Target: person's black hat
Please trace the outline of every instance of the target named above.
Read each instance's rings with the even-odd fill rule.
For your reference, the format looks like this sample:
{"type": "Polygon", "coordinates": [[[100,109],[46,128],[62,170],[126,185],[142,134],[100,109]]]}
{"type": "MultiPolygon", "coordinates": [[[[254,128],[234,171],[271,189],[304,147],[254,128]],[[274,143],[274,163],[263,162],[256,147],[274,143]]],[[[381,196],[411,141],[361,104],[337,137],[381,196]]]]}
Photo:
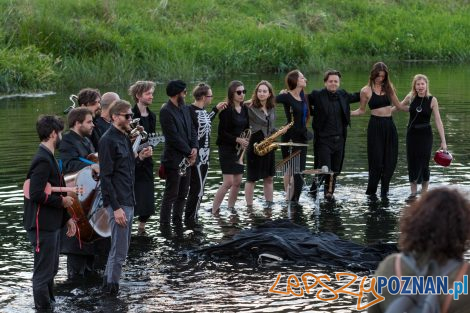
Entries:
{"type": "Polygon", "coordinates": [[[180,93],[186,89],[186,83],[185,83],[181,80],[173,80],[169,82],[166,88],[166,94],[170,97],[172,97],[180,93]]]}

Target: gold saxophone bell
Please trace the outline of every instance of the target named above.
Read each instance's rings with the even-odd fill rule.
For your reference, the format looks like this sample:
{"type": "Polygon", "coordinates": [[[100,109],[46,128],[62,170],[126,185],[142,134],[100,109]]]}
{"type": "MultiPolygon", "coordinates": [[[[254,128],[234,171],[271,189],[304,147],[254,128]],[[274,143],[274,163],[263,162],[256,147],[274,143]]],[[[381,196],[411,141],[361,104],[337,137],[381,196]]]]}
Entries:
{"type": "Polygon", "coordinates": [[[263,140],[261,142],[257,143],[254,144],[254,153],[259,156],[263,156],[267,154],[272,151],[276,150],[279,146],[279,145],[274,142],[279,136],[285,133],[288,129],[292,127],[294,123],[293,118],[292,121],[279,129],[279,130],[267,137],[263,140]]]}

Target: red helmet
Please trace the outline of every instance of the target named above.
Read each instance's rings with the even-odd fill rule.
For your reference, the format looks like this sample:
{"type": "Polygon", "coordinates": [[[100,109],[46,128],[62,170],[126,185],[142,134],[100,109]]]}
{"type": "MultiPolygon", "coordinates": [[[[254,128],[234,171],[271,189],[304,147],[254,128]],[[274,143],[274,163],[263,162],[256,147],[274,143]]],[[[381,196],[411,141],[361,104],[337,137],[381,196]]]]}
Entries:
{"type": "Polygon", "coordinates": [[[434,156],[434,161],[439,165],[446,167],[450,165],[453,159],[453,158],[450,152],[442,150],[437,150],[434,156]]]}

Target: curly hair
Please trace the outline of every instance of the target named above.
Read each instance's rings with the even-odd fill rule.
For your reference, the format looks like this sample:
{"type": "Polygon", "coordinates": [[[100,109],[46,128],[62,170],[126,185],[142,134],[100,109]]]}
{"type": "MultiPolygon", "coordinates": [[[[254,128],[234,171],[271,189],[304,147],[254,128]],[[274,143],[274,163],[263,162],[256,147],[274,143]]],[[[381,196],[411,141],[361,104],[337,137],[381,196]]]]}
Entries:
{"type": "Polygon", "coordinates": [[[404,252],[412,252],[419,255],[428,254],[441,263],[453,258],[461,260],[467,248],[467,242],[470,238],[470,204],[468,200],[457,190],[445,187],[441,187],[432,190],[423,195],[420,199],[405,209],[404,213],[400,221],[400,227],[401,233],[399,241],[400,249],[404,252]]]}

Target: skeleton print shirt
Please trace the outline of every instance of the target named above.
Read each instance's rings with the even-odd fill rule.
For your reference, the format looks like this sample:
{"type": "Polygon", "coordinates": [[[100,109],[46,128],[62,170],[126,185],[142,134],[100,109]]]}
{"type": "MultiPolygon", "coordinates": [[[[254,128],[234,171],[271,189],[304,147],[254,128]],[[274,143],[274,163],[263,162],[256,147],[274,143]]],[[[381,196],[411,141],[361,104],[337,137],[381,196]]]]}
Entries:
{"type": "Polygon", "coordinates": [[[197,163],[205,164],[209,164],[210,145],[211,123],[214,118],[218,112],[218,110],[214,105],[214,108],[209,112],[194,105],[190,105],[190,110],[194,125],[196,125],[198,142],[199,142],[198,159],[197,163]]]}

